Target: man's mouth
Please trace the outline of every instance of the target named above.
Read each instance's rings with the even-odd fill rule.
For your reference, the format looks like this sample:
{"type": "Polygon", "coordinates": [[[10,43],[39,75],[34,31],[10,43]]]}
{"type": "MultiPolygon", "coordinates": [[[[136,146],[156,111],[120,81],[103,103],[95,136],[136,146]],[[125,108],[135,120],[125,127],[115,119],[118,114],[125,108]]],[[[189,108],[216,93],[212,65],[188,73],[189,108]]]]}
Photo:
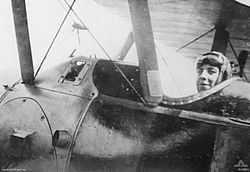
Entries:
{"type": "Polygon", "coordinates": [[[209,86],[209,84],[207,83],[200,83],[200,85],[205,86],[209,86]]]}
{"type": "Polygon", "coordinates": [[[206,83],[200,83],[199,87],[203,90],[206,90],[210,88],[210,84],[206,83]]]}

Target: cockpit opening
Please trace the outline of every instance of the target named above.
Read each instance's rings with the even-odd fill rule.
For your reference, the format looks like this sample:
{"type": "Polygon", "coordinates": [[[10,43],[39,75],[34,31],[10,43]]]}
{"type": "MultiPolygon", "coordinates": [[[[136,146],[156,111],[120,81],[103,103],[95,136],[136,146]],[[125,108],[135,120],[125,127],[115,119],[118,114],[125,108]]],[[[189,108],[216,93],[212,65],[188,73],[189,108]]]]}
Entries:
{"type": "Polygon", "coordinates": [[[83,68],[86,63],[87,62],[81,61],[74,61],[76,62],[72,62],[69,67],[67,71],[67,74],[65,75],[65,79],[69,81],[73,81],[72,82],[76,81],[77,78],[80,72],[83,68]]]}
{"type": "Polygon", "coordinates": [[[78,85],[79,85],[84,78],[88,70],[91,65],[91,61],[85,59],[79,58],[75,59],[72,59],[72,60],[67,66],[65,70],[60,76],[58,83],[70,83],[77,86],[78,85]]]}

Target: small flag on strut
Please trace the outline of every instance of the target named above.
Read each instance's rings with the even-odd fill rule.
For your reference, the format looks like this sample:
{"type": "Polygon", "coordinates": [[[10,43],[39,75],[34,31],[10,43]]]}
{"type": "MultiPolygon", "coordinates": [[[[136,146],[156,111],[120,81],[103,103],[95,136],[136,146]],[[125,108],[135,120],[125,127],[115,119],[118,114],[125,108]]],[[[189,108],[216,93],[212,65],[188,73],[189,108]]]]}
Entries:
{"type": "Polygon", "coordinates": [[[87,26],[83,23],[82,24],[75,22],[72,24],[73,29],[80,30],[88,30],[87,26]]]}

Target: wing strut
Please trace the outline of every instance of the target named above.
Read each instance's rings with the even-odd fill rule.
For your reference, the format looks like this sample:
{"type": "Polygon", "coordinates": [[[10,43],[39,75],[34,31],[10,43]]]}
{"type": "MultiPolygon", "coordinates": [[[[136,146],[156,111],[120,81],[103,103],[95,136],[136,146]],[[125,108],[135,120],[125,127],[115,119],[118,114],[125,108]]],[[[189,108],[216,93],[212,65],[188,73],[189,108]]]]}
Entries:
{"type": "Polygon", "coordinates": [[[12,7],[14,20],[18,49],[20,65],[21,69],[21,74],[23,82],[27,84],[32,84],[34,79],[34,74],[32,56],[30,44],[29,34],[27,20],[26,8],[25,4],[25,0],[12,0],[12,7]]]}
{"type": "Polygon", "coordinates": [[[224,54],[226,53],[227,45],[229,39],[229,35],[228,31],[226,31],[224,26],[222,25],[217,25],[215,28],[216,30],[212,46],[212,51],[216,51],[220,52],[224,54]]]}
{"type": "Polygon", "coordinates": [[[129,4],[131,18],[133,27],[134,39],[136,45],[137,53],[139,59],[140,75],[140,80],[143,91],[144,97],[148,104],[155,105],[161,102],[163,94],[162,91],[159,73],[159,71],[156,53],[153,34],[152,29],[149,9],[147,0],[128,0],[129,4]]]}

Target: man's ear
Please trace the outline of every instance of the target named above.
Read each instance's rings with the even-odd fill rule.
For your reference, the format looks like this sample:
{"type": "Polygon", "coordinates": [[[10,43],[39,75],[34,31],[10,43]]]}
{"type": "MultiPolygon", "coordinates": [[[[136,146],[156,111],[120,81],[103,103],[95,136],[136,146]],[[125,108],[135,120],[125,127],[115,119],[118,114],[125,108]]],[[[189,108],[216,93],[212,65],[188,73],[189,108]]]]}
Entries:
{"type": "Polygon", "coordinates": [[[224,76],[225,72],[224,74],[220,73],[222,72],[220,71],[218,78],[216,82],[216,85],[222,82],[225,77],[224,76]]]}

